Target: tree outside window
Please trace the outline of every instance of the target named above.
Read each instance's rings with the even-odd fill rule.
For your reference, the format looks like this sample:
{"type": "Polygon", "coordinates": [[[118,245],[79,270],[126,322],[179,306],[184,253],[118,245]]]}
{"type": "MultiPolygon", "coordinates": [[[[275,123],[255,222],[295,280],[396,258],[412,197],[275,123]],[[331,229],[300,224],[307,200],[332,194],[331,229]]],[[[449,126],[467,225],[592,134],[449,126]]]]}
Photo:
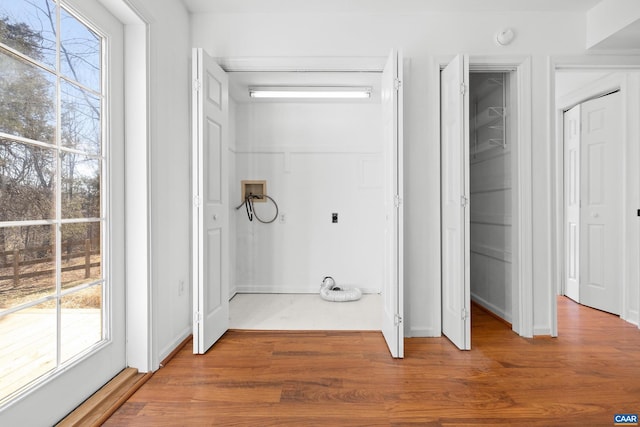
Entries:
{"type": "Polygon", "coordinates": [[[108,338],[107,317],[104,310],[108,287],[103,274],[106,214],[104,207],[104,174],[105,166],[102,65],[103,38],[56,0],[13,0],[0,4],[0,402],[23,390],[42,376],[54,372],[108,338]]]}

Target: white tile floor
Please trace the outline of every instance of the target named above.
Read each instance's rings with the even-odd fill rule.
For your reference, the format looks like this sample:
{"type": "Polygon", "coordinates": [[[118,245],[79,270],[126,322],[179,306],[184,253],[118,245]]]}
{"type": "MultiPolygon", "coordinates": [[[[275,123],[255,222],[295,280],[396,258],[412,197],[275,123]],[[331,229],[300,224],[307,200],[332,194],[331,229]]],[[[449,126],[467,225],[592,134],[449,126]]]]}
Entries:
{"type": "Polygon", "coordinates": [[[381,330],[382,316],[382,303],[380,295],[374,294],[365,294],[359,301],[345,302],[330,302],[322,300],[318,294],[236,294],[230,302],[230,329],[284,330],[381,330]]]}

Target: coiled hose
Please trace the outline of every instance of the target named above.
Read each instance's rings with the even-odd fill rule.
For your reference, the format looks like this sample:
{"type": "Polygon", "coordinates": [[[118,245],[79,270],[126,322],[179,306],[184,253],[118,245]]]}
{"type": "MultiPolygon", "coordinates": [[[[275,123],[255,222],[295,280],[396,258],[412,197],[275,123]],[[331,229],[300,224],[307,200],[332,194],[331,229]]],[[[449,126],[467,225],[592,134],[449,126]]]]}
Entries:
{"type": "Polygon", "coordinates": [[[243,202],[234,209],[238,210],[243,206],[245,206],[247,214],[249,221],[253,221],[254,216],[259,222],[266,224],[273,223],[277,218],[279,214],[279,209],[277,204],[273,198],[267,195],[256,195],[250,194],[245,197],[243,202]],[[262,199],[264,198],[269,199],[274,205],[276,211],[274,217],[270,220],[264,220],[259,217],[257,213],[254,209],[254,199],[262,199]]]}

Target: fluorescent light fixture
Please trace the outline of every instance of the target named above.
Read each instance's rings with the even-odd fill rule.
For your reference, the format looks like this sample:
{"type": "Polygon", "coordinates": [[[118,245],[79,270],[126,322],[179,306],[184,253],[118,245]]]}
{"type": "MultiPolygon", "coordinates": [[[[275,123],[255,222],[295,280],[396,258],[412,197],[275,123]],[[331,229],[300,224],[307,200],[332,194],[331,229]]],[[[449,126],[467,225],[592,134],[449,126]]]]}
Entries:
{"type": "Polygon", "coordinates": [[[318,86],[300,87],[274,86],[272,87],[249,87],[249,93],[250,97],[255,98],[301,99],[366,99],[371,97],[371,87],[322,87],[318,86]]]}

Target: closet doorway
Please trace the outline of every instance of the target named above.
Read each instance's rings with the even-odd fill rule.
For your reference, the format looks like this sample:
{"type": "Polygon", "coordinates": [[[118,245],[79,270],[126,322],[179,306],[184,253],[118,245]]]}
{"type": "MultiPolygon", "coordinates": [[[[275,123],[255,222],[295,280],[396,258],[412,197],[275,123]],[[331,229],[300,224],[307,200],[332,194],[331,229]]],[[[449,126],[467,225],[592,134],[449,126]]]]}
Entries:
{"type": "Polygon", "coordinates": [[[621,277],[623,270],[622,246],[623,242],[622,230],[623,216],[622,190],[623,176],[623,153],[624,149],[621,113],[622,107],[620,91],[616,91],[580,103],[565,111],[563,119],[564,150],[565,268],[565,295],[582,304],[617,315],[621,314],[621,277]]]}
{"type": "Polygon", "coordinates": [[[513,132],[515,125],[515,100],[512,96],[515,72],[471,71],[469,81],[469,102],[470,108],[469,141],[470,233],[470,284],[471,300],[508,324],[512,324],[512,286],[513,282],[512,263],[513,233],[512,228],[513,185],[512,172],[512,151],[516,138],[513,132]]]}
{"type": "MultiPolygon", "coordinates": [[[[553,94],[556,98],[552,121],[556,134],[553,154],[556,160],[554,177],[555,209],[553,228],[557,230],[554,252],[557,262],[554,267],[556,281],[551,286],[554,310],[558,295],[565,295],[585,305],[618,315],[627,322],[638,324],[638,279],[640,272],[637,261],[640,253],[640,242],[637,238],[640,228],[637,214],[640,198],[640,172],[637,167],[640,151],[637,143],[640,131],[637,123],[640,87],[640,68],[633,66],[608,65],[604,66],[583,65],[579,66],[564,64],[565,59],[558,59],[551,65],[554,76],[553,94]],[[596,292],[601,294],[595,297],[588,294],[596,292]]],[[[554,311],[552,317],[557,336],[557,319],[554,311]]]]}
{"type": "Polygon", "coordinates": [[[514,332],[526,337],[533,336],[533,301],[531,277],[531,249],[532,235],[530,211],[531,205],[530,84],[530,64],[528,60],[493,63],[482,61],[473,62],[471,67],[467,55],[459,55],[440,69],[441,206],[442,302],[442,332],[460,349],[471,350],[471,300],[510,324],[514,332]]]}

